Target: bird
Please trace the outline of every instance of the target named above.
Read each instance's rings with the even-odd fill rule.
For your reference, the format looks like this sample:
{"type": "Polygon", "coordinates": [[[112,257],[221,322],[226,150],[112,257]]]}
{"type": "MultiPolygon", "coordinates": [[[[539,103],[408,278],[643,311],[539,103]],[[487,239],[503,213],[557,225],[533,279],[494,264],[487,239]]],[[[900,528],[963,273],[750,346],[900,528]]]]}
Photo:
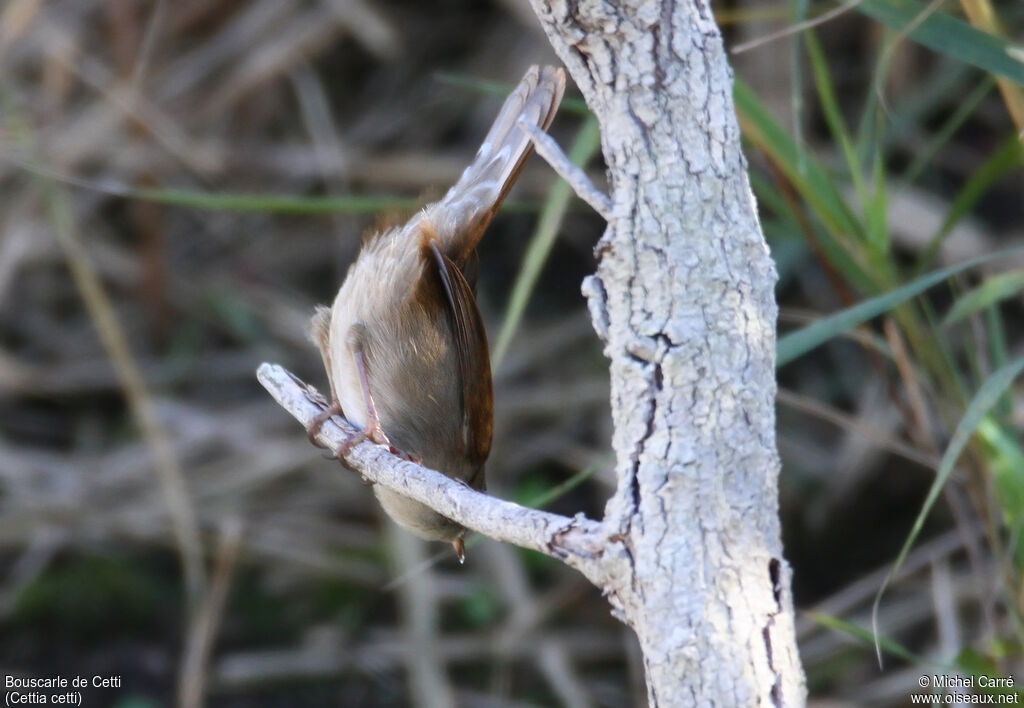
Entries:
{"type": "MultiPolygon", "coordinates": [[[[319,348],[330,384],[331,402],[313,421],[307,430],[312,441],[330,416],[343,415],[357,430],[338,449],[339,460],[357,443],[370,440],[478,490],[485,491],[485,463],[490,452],[493,430],[493,392],[486,332],[475,298],[478,271],[477,244],[532,153],[532,141],[518,124],[521,119],[546,131],[553,119],[566,87],[562,68],[531,66],[503,105],[470,165],[442,199],[421,209],[403,226],[384,230],[366,239],[330,306],[317,306],[309,324],[309,338],[319,348]]],[[[375,497],[393,521],[424,539],[452,543],[460,563],[464,562],[464,527],[421,503],[381,485],[374,485],[375,497]]]]}

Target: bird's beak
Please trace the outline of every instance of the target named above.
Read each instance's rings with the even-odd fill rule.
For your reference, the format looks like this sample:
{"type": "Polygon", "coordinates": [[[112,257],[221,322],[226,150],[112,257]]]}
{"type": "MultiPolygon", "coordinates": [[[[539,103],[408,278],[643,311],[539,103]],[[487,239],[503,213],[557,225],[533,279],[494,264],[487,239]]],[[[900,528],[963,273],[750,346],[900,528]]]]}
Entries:
{"type": "Polygon", "coordinates": [[[460,564],[464,564],[465,558],[464,546],[464,542],[461,537],[452,542],[453,547],[459,560],[460,564]]]}

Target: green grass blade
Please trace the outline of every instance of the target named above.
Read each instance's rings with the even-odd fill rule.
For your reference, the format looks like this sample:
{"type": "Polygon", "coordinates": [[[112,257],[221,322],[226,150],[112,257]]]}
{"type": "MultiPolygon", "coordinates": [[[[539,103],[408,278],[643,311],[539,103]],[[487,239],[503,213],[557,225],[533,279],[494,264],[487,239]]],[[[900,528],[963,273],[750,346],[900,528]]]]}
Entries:
{"type": "Polygon", "coordinates": [[[813,32],[807,31],[804,35],[805,44],[807,48],[821,108],[833,138],[839,145],[845,158],[849,174],[862,205],[867,205],[869,198],[861,164],[855,149],[841,111],[826,58],[819,42],[813,32]]]}
{"type": "Polygon", "coordinates": [[[927,6],[916,0],[866,0],[857,6],[858,11],[899,32],[916,23],[908,35],[911,39],[939,53],[979,68],[987,72],[1004,76],[1024,86],[1024,64],[1013,58],[1007,50],[1016,47],[1010,42],[975,28],[963,21],[941,12],[933,12],[922,18],[927,6]]]}
{"type": "MultiPolygon", "coordinates": [[[[768,235],[768,226],[772,220],[772,211],[780,226],[784,226],[784,235],[787,239],[799,239],[805,250],[810,244],[819,246],[825,260],[836,267],[839,272],[863,292],[871,293],[877,291],[877,287],[862,268],[816,219],[809,219],[803,214],[796,211],[801,206],[785,198],[777,185],[764,177],[762,173],[752,172],[750,178],[762,216],[762,225],[768,235]],[[804,228],[811,228],[811,234],[805,233],[804,228]]],[[[777,230],[771,236],[780,236],[783,232],[777,230]]],[[[776,244],[772,244],[774,257],[776,244]]]]}
{"type": "Polygon", "coordinates": [[[842,241],[861,241],[862,229],[854,214],[836,187],[831,177],[812,156],[800,150],[786,130],[781,127],[760,101],[748,85],[737,78],[734,88],[734,96],[739,117],[746,138],[765,151],[810,205],[815,213],[829,231],[842,241]]]}
{"type": "Polygon", "coordinates": [[[926,268],[934,258],[945,239],[961,219],[973,210],[978,202],[1003,176],[1024,164],[1024,149],[1016,135],[1010,135],[981,166],[973,174],[957,195],[942,225],[927,247],[919,260],[918,268],[926,268]]]}
{"type": "MultiPolygon", "coordinates": [[[[985,312],[985,327],[988,337],[991,364],[995,368],[999,368],[1009,361],[1010,351],[1004,319],[998,307],[990,307],[985,312]]],[[[1012,410],[1012,397],[1008,395],[1000,406],[1000,416],[1008,416],[1012,410]]]]}
{"type": "MultiPolygon", "coordinates": [[[[921,531],[926,519],[967,444],[982,424],[991,409],[1024,369],[1024,356],[1021,356],[993,373],[982,384],[976,393],[959,423],[943,455],[935,477],[920,511],[891,569],[875,597],[872,612],[872,627],[877,638],[877,614],[882,596],[900,568],[921,531]]],[[[876,651],[881,661],[880,648],[876,643],[876,651]]]]}
{"type": "MultiPolygon", "coordinates": [[[[765,177],[765,173],[760,171],[752,171],[749,175],[752,187],[756,196],[760,217],[764,219],[772,215],[778,218],[784,218],[795,225],[796,221],[789,204],[783,196],[775,183],[765,177]]],[[[793,230],[793,238],[799,238],[799,228],[793,230]]]]}
{"type": "Polygon", "coordinates": [[[869,630],[832,615],[810,611],[806,613],[816,622],[825,627],[845,633],[863,642],[869,647],[879,645],[887,653],[914,664],[923,665],[930,663],[927,659],[914,653],[902,645],[890,639],[878,637],[869,630]]]}
{"type": "MultiPolygon", "coordinates": [[[[833,179],[810,154],[806,153],[788,133],[783,129],[746,84],[737,79],[735,83],[734,97],[745,139],[764,152],[784,177],[778,179],[792,186],[806,204],[812,218],[801,215],[799,221],[808,222],[812,232],[804,235],[819,246],[828,262],[848,281],[863,292],[874,293],[880,290],[873,271],[863,258],[863,228],[841,194],[836,188],[833,179]]],[[[794,207],[787,207],[786,211],[791,212],[794,207]]]]}
{"type": "Polygon", "coordinates": [[[1024,247],[1019,246],[988,254],[924,275],[897,289],[831,315],[780,338],[777,345],[777,367],[781,367],[851,328],[864,322],[899,305],[951,276],[978,265],[1024,251],[1024,247]]]}
{"type": "Polygon", "coordinates": [[[887,116],[887,148],[905,144],[907,139],[922,135],[922,127],[935,117],[937,107],[948,105],[948,96],[968,96],[973,88],[987,82],[990,90],[996,81],[988,74],[980,81],[974,68],[948,58],[939,56],[930,74],[921,82],[907,87],[906,95],[890,96],[891,109],[887,116]]]}
{"type": "Polygon", "coordinates": [[[978,427],[978,435],[987,447],[992,461],[991,471],[995,484],[996,498],[1003,512],[1007,526],[1012,527],[1024,520],[1024,453],[1019,440],[990,416],[984,419],[978,427]]]}
{"type": "Polygon", "coordinates": [[[888,197],[886,166],[886,162],[881,140],[876,140],[873,156],[873,178],[874,190],[869,202],[865,206],[867,225],[868,242],[871,249],[872,262],[881,270],[891,277],[892,265],[889,257],[890,239],[888,224],[888,197]]]}
{"type": "MultiPolygon", "coordinates": [[[[300,215],[311,215],[345,213],[352,214],[374,214],[389,210],[412,211],[424,204],[421,200],[397,196],[379,195],[300,196],[247,193],[213,193],[204,191],[170,188],[136,188],[104,180],[98,181],[62,174],[37,164],[14,158],[11,162],[30,173],[60,183],[82,189],[127,199],[132,199],[201,210],[274,213],[300,215]]],[[[501,209],[508,212],[536,210],[532,204],[507,200],[501,209]]]]}
{"type": "Polygon", "coordinates": [[[544,509],[555,501],[574,489],[593,476],[599,469],[599,465],[591,465],[577,472],[568,479],[541,493],[534,496],[523,502],[525,506],[537,509],[544,509]]]}
{"type": "Polygon", "coordinates": [[[170,205],[206,210],[313,215],[331,213],[375,213],[391,209],[414,210],[418,204],[416,200],[404,197],[348,195],[344,196],[307,197],[281,195],[226,193],[212,193],[175,189],[127,189],[122,196],[170,205]]]}
{"type": "Polygon", "coordinates": [[[928,139],[925,149],[918,152],[913,161],[903,172],[896,181],[900,183],[912,183],[916,181],[940,151],[948,146],[953,136],[974,112],[983,99],[989,94],[995,85],[995,79],[990,76],[986,76],[959,101],[954,111],[928,139]]]}
{"type": "MultiPolygon", "coordinates": [[[[543,207],[537,227],[529,245],[508,302],[504,319],[495,345],[492,351],[492,370],[498,370],[522,318],[541,271],[548,258],[572,195],[569,185],[560,179],[552,188],[549,196],[543,207]]],[[[583,124],[568,154],[573,163],[583,167],[597,151],[600,145],[600,134],[597,119],[591,116],[583,124]]]]}
{"type": "Polygon", "coordinates": [[[977,312],[1013,296],[1024,288],[1024,270],[1015,270],[990,277],[977,287],[969,291],[956,301],[943,320],[942,325],[947,326],[960,321],[977,312]]]}
{"type": "Polygon", "coordinates": [[[211,193],[206,191],[169,188],[136,188],[106,180],[91,180],[61,173],[28,160],[8,155],[7,160],[32,174],[77,188],[123,198],[155,202],[168,205],[205,210],[251,212],[272,212],[294,214],[353,213],[374,213],[390,209],[413,210],[419,205],[417,201],[406,197],[349,195],[339,196],[311,197],[280,195],[232,193],[211,193]]]}

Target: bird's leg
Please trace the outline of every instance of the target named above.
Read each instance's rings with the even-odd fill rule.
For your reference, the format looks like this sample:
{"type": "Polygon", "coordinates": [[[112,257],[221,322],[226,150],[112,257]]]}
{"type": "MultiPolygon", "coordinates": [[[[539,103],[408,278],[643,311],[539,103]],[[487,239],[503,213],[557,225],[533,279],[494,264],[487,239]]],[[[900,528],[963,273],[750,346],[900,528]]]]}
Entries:
{"type": "Polygon", "coordinates": [[[355,353],[355,359],[360,378],[367,409],[367,423],[362,431],[343,443],[340,454],[346,454],[351,447],[364,439],[369,438],[375,443],[388,445],[389,451],[393,454],[418,464],[422,463],[423,459],[406,453],[392,445],[381,427],[379,417],[371,394],[362,351],[357,349],[355,353]]]}
{"type": "Polygon", "coordinates": [[[338,457],[345,457],[353,447],[364,440],[369,439],[377,444],[391,445],[380,424],[380,420],[370,389],[362,351],[358,349],[354,352],[354,357],[361,384],[367,411],[367,419],[363,428],[347,438],[338,449],[338,457]]]}
{"type": "MultiPolygon", "coordinates": [[[[357,349],[353,354],[359,376],[367,412],[367,420],[362,429],[347,437],[338,448],[337,457],[344,458],[354,446],[367,439],[377,444],[388,445],[390,453],[419,464],[422,463],[422,459],[403,452],[392,445],[383,430],[370,388],[364,358],[361,350],[357,349]]],[[[310,441],[318,447],[323,447],[316,439],[324,423],[333,416],[344,414],[339,400],[334,399],[329,406],[320,412],[314,419],[307,430],[310,441]]]]}
{"type": "MultiPolygon", "coordinates": [[[[357,444],[368,438],[377,444],[391,444],[382,429],[374,401],[370,391],[363,353],[358,350],[353,353],[367,409],[367,421],[362,429],[347,437],[339,447],[338,457],[344,457],[357,444]]],[[[322,447],[316,439],[324,423],[334,415],[343,415],[342,405],[338,399],[334,398],[329,406],[321,411],[313,420],[307,430],[310,441],[315,445],[322,447]]]]}

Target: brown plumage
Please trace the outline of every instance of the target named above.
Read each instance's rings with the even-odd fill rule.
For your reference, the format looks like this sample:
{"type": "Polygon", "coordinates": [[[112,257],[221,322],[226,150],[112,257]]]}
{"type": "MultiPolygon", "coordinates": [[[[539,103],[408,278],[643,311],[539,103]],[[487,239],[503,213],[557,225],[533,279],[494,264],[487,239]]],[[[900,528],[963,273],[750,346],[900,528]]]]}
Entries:
{"type": "MultiPolygon", "coordinates": [[[[493,398],[486,335],[475,300],[475,248],[533,148],[530,140],[516,124],[520,115],[546,131],[562,98],[565,81],[562,69],[531,67],[503,106],[472,163],[440,202],[427,206],[402,227],[390,229],[368,240],[351,266],[331,308],[319,306],[311,321],[310,338],[319,346],[331,386],[332,404],[310,428],[311,439],[328,416],[339,412],[363,431],[347,442],[342,451],[365,438],[389,444],[423,464],[483,491],[484,465],[492,444],[493,398]]],[[[423,505],[377,485],[374,492],[385,510],[395,521],[424,538],[452,542],[461,559],[464,528],[423,505]]]]}

